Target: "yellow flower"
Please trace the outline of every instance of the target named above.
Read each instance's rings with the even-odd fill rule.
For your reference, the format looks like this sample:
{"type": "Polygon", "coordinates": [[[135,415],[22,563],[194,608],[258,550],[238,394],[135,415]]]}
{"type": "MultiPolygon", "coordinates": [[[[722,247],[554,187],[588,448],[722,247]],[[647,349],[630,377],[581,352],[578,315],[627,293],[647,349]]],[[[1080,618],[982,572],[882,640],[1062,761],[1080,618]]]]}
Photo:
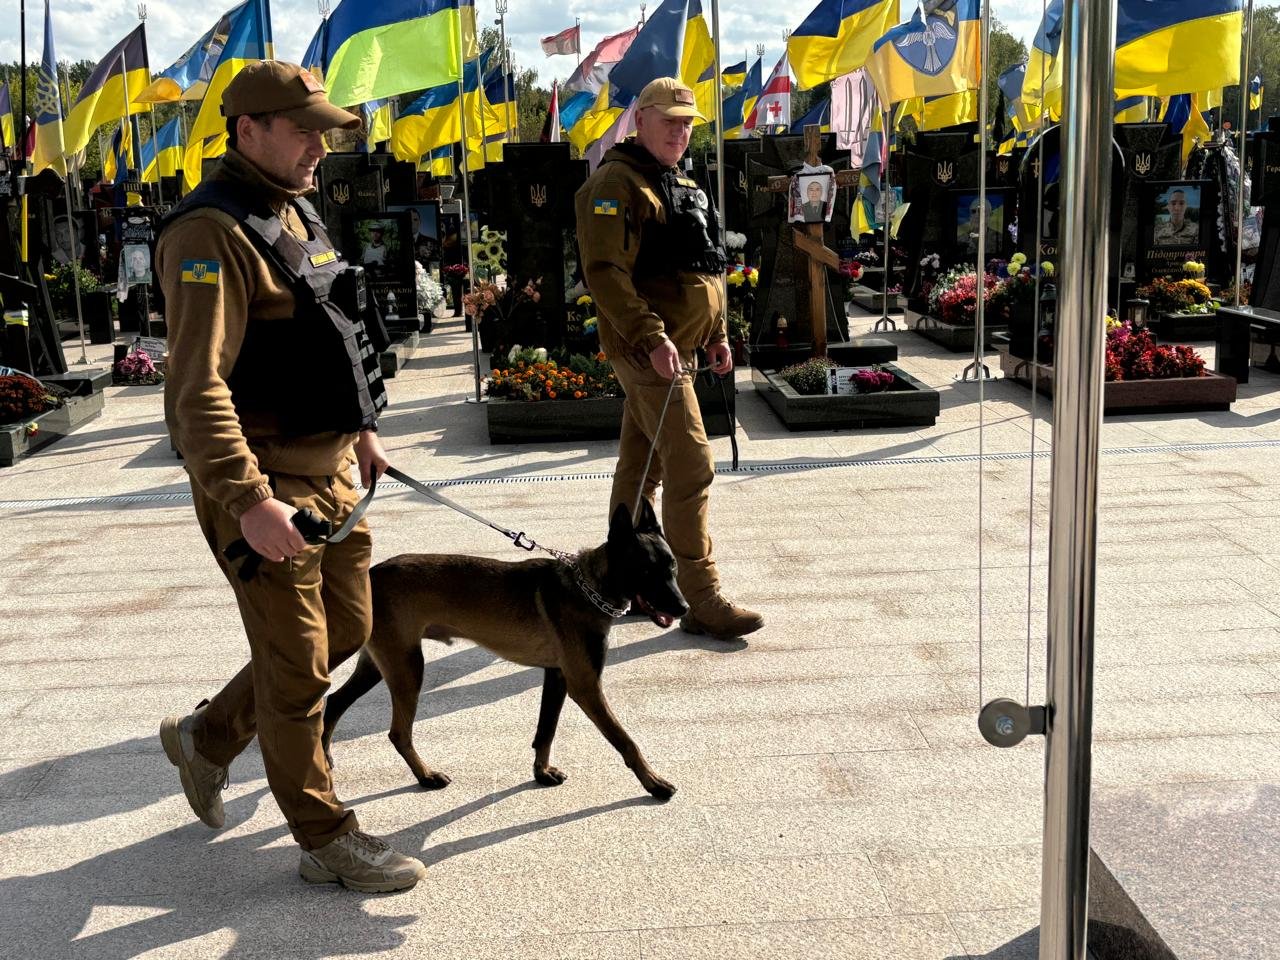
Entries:
{"type": "Polygon", "coordinates": [[[582,295],[576,300],[577,305],[582,306],[586,306],[592,304],[593,302],[592,298],[588,295],[582,295]]]}

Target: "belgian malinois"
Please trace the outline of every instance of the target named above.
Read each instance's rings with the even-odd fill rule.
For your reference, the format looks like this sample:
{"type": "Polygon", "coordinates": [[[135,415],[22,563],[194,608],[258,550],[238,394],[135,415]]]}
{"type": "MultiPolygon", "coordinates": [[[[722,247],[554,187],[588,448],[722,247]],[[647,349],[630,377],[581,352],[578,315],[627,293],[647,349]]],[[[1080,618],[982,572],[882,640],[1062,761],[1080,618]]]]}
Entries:
{"type": "Polygon", "coordinates": [[[649,503],[642,499],[640,515],[634,523],[625,504],[614,510],[606,543],[576,555],[576,566],[553,559],[533,559],[517,562],[444,554],[402,554],[371,567],[373,622],[371,635],[348,682],[329,696],[324,717],[324,747],[332,765],[330,749],[336,722],[351,704],[385,678],[393,702],[389,738],[424,790],[443,788],[451,778],[427,766],[413,747],[412,731],[424,675],[423,638],[449,642],[456,638],[468,639],[511,662],[545,669],[541,706],[533,742],[535,781],[549,787],[565,782],[566,774],[550,764],[551,747],[566,692],[616,749],[650,795],[667,800],[677,788],[655,773],[608,706],[601,683],[612,616],[603,607],[623,608],[631,598],[641,597],[655,612],[678,618],[688,610],[675,580],[676,564],[649,503]]]}

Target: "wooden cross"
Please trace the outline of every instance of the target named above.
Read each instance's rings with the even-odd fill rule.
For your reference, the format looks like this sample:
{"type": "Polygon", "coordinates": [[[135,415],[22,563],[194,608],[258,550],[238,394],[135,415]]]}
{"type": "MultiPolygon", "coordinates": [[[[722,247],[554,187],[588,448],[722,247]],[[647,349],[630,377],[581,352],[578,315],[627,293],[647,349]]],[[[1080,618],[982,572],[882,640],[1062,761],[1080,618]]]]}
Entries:
{"type": "MultiPolygon", "coordinates": [[[[838,254],[824,245],[824,222],[793,224],[795,247],[806,257],[808,264],[810,291],[810,318],[813,356],[824,357],[827,352],[826,327],[827,283],[826,268],[838,270],[840,263],[838,254]]],[[[804,128],[805,161],[811,167],[823,164],[820,156],[821,142],[820,126],[811,124],[804,128]]],[[[769,177],[760,189],[767,192],[784,193],[790,190],[792,175],[769,177]]],[[[835,173],[835,188],[847,188],[857,185],[859,173],[854,170],[843,170],[835,173]]]]}

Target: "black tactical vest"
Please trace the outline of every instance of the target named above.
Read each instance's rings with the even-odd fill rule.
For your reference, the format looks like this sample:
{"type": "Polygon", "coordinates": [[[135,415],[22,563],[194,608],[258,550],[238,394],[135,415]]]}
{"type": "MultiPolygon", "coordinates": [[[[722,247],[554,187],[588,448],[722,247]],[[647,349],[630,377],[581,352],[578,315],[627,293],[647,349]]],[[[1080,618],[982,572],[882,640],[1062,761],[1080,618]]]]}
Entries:
{"type": "Polygon", "coordinates": [[[727,259],[718,241],[718,223],[713,202],[697,182],[679,171],[669,170],[661,174],[659,189],[666,212],[666,224],[648,220],[642,227],[640,250],[637,259],[637,273],[643,275],[683,271],[714,274],[723,272],[727,264],[727,259]]]}
{"type": "Polygon", "coordinates": [[[259,254],[284,277],[296,301],[294,317],[260,322],[249,316],[244,341],[228,382],[237,412],[273,414],[284,436],[297,436],[328,432],[351,433],[373,426],[387,399],[378,356],[359,317],[350,317],[332,297],[336,281],[348,267],[331,245],[322,221],[308,200],[296,198],[291,201],[313,238],[303,241],[284,228],[284,222],[247,187],[234,181],[218,180],[203,182],[174,208],[161,224],[161,232],[176,219],[198,208],[215,208],[236,220],[259,254]]]}

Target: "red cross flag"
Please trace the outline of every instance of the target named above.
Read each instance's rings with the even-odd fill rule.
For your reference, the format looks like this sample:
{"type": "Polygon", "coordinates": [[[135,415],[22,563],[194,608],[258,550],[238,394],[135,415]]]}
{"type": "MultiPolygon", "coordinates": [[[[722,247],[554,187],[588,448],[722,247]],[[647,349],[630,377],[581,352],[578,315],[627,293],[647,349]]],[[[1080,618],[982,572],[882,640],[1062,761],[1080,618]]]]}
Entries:
{"type": "Polygon", "coordinates": [[[785,52],[773,70],[758,99],[751,115],[744,124],[744,130],[750,132],[759,127],[789,126],[791,118],[790,104],[791,80],[788,59],[785,52]]]}

